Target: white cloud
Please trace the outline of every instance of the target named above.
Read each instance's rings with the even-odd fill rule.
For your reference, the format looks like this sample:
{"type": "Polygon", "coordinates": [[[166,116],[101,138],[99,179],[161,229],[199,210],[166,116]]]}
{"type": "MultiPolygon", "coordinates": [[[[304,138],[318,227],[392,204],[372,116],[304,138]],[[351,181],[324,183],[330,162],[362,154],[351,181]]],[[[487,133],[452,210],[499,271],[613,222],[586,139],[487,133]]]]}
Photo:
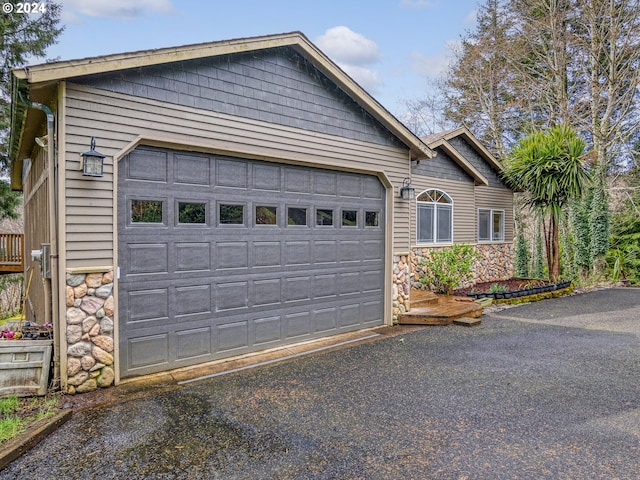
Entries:
{"type": "Polygon", "coordinates": [[[379,54],[377,44],[373,41],[368,39],[362,35],[354,32],[347,27],[343,26],[337,26],[329,29],[322,35],[316,39],[316,44],[328,55],[334,60],[355,65],[365,65],[374,63],[379,60],[379,54]]]}
{"type": "Polygon", "coordinates": [[[62,8],[62,17],[64,21],[73,22],[79,22],[82,15],[94,17],[129,19],[134,19],[155,13],[168,14],[174,12],[174,8],[170,0],[89,0],[61,0],[62,8]]]}
{"type": "Polygon", "coordinates": [[[340,67],[362,87],[371,94],[377,93],[382,85],[382,82],[377,73],[371,69],[353,65],[339,64],[340,67]]]}
{"type": "Polygon", "coordinates": [[[317,38],[315,42],[319,48],[333,60],[349,75],[364,88],[371,93],[375,93],[382,83],[377,73],[371,66],[380,61],[380,55],[376,43],[360,34],[354,32],[345,26],[337,26],[328,29],[324,34],[317,38]]]}

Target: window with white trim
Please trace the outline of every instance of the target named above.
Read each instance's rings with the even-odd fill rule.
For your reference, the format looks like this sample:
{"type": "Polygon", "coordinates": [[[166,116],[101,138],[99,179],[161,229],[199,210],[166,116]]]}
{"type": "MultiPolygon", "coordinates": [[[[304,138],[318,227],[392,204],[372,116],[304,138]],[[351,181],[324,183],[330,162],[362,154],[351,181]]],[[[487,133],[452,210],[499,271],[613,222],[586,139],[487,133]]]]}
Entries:
{"type": "Polygon", "coordinates": [[[482,242],[497,241],[504,241],[504,220],[505,214],[503,210],[478,209],[478,241],[482,242]]]}
{"type": "Polygon", "coordinates": [[[422,192],[416,197],[417,209],[417,243],[421,244],[436,243],[451,243],[453,240],[453,201],[445,192],[435,189],[430,189],[422,192]]]}

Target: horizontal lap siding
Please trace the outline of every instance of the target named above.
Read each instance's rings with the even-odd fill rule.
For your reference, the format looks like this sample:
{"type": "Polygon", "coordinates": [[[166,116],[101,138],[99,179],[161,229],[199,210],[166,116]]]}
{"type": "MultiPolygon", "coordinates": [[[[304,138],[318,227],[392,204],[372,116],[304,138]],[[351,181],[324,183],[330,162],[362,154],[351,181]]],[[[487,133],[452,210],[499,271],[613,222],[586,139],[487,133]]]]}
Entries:
{"type": "MultiPolygon", "coordinates": [[[[213,151],[239,151],[255,158],[266,158],[356,170],[384,172],[393,186],[399,185],[408,174],[409,167],[408,150],[401,148],[374,144],[222,114],[115,93],[84,86],[67,84],[66,151],[66,231],[68,246],[68,268],[113,264],[113,233],[103,226],[114,224],[113,191],[114,187],[113,156],[118,154],[139,136],[158,138],[184,145],[194,145],[213,151]],[[80,171],[81,153],[89,149],[91,136],[96,136],[97,144],[96,149],[107,156],[105,163],[105,175],[101,178],[83,177],[80,171]]],[[[407,203],[394,200],[394,250],[408,249],[409,224],[407,203]]]]}
{"type": "MultiPolygon", "coordinates": [[[[474,186],[472,182],[455,182],[457,181],[429,177],[422,175],[413,175],[412,182],[416,190],[416,196],[421,192],[427,189],[436,189],[444,191],[451,197],[454,203],[453,208],[453,239],[455,243],[474,243],[476,236],[476,228],[474,186]]],[[[416,227],[415,218],[416,207],[414,200],[412,207],[412,214],[411,218],[414,219],[411,226],[412,236],[411,243],[416,244],[416,227]]]]}

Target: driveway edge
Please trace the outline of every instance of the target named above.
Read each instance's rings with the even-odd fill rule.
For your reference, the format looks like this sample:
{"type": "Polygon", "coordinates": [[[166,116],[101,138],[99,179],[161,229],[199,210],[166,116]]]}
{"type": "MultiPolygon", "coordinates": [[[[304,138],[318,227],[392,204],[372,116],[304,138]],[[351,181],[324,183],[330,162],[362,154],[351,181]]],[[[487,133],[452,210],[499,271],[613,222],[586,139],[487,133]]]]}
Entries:
{"type": "Polygon", "coordinates": [[[36,445],[47,436],[56,430],[70,419],[72,415],[72,409],[64,409],[51,418],[43,421],[44,422],[31,428],[9,441],[2,446],[2,453],[0,453],[0,471],[13,461],[18,458],[36,445]]]}

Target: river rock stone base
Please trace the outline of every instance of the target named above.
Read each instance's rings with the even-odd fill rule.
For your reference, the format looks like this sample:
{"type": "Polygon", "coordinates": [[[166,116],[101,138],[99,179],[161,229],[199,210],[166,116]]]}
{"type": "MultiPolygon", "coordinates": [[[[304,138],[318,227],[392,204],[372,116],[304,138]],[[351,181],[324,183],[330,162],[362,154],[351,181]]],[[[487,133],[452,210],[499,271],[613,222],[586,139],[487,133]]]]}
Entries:
{"type": "MultiPolygon", "coordinates": [[[[479,253],[479,257],[474,263],[472,267],[472,279],[459,286],[461,289],[475,285],[476,283],[498,281],[512,278],[513,274],[514,246],[512,243],[501,243],[499,244],[483,244],[475,245],[475,249],[479,253]]],[[[431,251],[441,250],[448,247],[438,247],[434,248],[424,247],[412,248],[410,258],[412,271],[414,272],[413,280],[411,284],[412,288],[419,289],[426,289],[426,286],[422,285],[418,280],[425,274],[424,267],[420,265],[423,259],[429,256],[431,251]]]]}
{"type": "Polygon", "coordinates": [[[107,272],[83,274],[68,274],[66,282],[66,308],[67,376],[67,393],[72,394],[88,392],[113,385],[115,377],[114,364],[113,316],[114,312],[113,281],[113,271],[107,272]]]}

